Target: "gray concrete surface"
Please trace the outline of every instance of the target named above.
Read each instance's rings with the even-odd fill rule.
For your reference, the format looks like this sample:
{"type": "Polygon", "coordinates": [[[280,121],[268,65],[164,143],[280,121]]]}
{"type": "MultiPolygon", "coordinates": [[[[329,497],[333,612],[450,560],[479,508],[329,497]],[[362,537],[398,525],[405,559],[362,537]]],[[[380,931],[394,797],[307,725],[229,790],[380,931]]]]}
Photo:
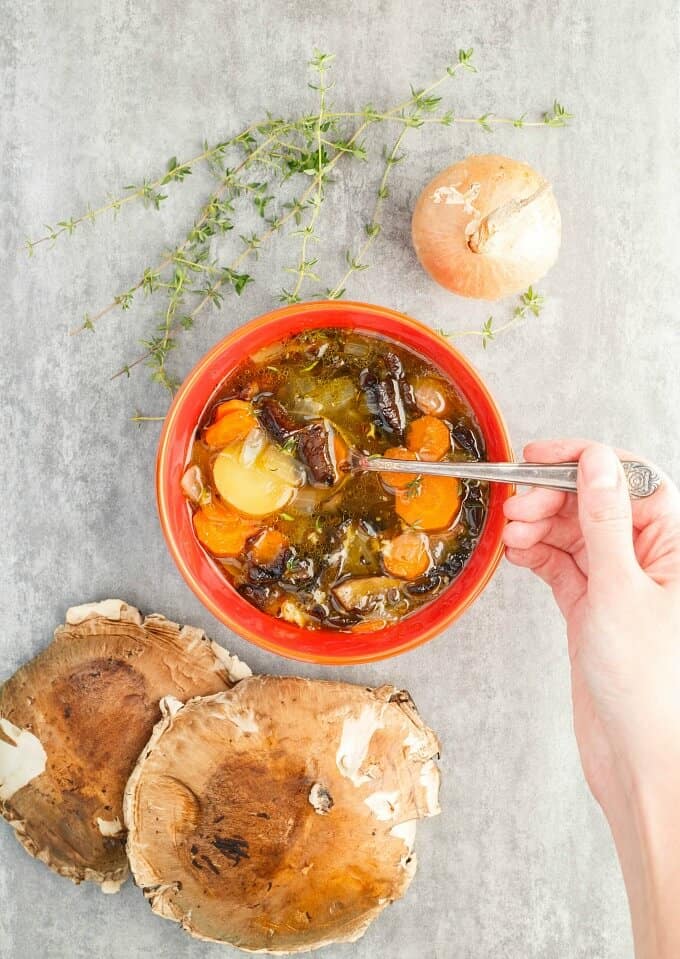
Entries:
{"type": "MultiPolygon", "coordinates": [[[[204,136],[215,140],[262,111],[297,112],[309,101],[304,65],[314,44],[336,53],[337,102],[389,104],[435,75],[459,46],[474,46],[480,72],[449,89],[450,102],[460,113],[542,111],[557,95],[578,117],[569,131],[501,129],[492,137],[467,126],[412,135],[408,160],[398,168],[373,268],[352,283],[350,294],[404,310],[434,325],[477,327],[487,307],[461,301],[434,287],[417,265],[408,240],[409,212],[423,181],[445,163],[473,151],[503,151],[532,162],[554,182],[564,221],[562,257],[540,288],[549,298],[544,315],[482,351],[476,340],[462,341],[500,400],[517,446],[537,435],[587,434],[639,450],[680,474],[677,286],[680,210],[678,195],[679,28],[677,3],[460,0],[298,3],[293,0],[146,0],[25,0],[0,4],[0,217],[3,547],[0,568],[0,679],[44,646],[70,603],[113,595],[199,625],[260,670],[404,684],[443,739],[443,814],[418,830],[419,872],[407,898],[387,911],[357,945],[326,949],[326,959],[478,959],[508,957],[622,959],[632,956],[624,892],[606,826],[583,781],[571,732],[568,672],[562,624],[546,590],[524,573],[505,566],[475,607],[449,633],[410,655],[375,666],[326,672],[278,660],[249,646],[215,622],[186,588],[166,553],[154,510],[152,478],[157,427],[138,429],[127,419],[135,408],[162,413],[165,399],[142,375],[111,383],[109,375],[151,326],[148,313],[110,316],[95,336],[67,337],[74,320],[130,281],[184,230],[207,185],[199,176],[177,191],[159,216],[134,209],[29,261],[15,252],[24,237],[156,169],[170,154],[190,155],[204,136]]],[[[26,857],[6,827],[0,829],[0,955],[5,959],[218,957],[222,948],[191,941],[175,926],[154,917],[133,885],[106,899],[90,886],[76,888],[26,857]]],[[[290,241],[280,241],[261,265],[258,284],[201,323],[175,356],[175,369],[184,373],[222,333],[274,305],[280,269],[292,259],[290,241]]],[[[338,177],[334,216],[324,222],[318,256],[337,266],[347,240],[358,231],[377,169],[375,164],[338,177]]]]}

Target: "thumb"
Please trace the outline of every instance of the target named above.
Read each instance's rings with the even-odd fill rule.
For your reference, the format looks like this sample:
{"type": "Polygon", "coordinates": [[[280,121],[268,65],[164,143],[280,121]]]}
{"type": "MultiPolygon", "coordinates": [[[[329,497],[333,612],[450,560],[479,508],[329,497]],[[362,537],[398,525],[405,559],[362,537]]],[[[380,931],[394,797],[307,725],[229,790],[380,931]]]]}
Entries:
{"type": "Polygon", "coordinates": [[[613,586],[619,591],[621,584],[621,576],[629,577],[639,568],[634,550],[631,503],[621,463],[611,448],[598,444],[594,444],[585,449],[580,458],[577,477],[579,519],[588,558],[588,572],[589,584],[597,589],[600,585],[613,586]]]}

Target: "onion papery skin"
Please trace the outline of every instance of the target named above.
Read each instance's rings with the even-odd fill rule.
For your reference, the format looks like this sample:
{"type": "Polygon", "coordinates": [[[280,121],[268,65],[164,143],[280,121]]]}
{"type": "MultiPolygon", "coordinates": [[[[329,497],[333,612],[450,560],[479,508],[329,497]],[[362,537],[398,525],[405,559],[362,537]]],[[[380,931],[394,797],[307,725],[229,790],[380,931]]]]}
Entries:
{"type": "Polygon", "coordinates": [[[427,184],[419,196],[412,219],[412,240],[419,261],[428,274],[443,287],[461,296],[489,300],[494,300],[520,293],[543,277],[558,258],[561,235],[561,216],[551,186],[541,175],[526,163],[498,155],[475,155],[446,168],[427,184]]]}

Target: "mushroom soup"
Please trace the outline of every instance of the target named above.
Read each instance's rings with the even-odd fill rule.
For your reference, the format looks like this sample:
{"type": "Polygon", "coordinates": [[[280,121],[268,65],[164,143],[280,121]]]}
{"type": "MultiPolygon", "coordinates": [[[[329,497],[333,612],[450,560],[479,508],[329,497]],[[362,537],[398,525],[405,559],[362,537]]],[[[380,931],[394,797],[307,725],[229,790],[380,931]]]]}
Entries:
{"type": "Polygon", "coordinates": [[[410,460],[477,460],[485,458],[481,432],[467,403],[441,371],[419,354],[384,338],[354,330],[321,329],[302,332],[246,358],[222,383],[200,421],[182,483],[198,541],[244,598],[264,612],[309,629],[376,630],[435,600],[462,571],[483,530],[488,499],[486,486],[477,482],[409,474],[351,474],[347,469],[349,449],[410,460]]]}

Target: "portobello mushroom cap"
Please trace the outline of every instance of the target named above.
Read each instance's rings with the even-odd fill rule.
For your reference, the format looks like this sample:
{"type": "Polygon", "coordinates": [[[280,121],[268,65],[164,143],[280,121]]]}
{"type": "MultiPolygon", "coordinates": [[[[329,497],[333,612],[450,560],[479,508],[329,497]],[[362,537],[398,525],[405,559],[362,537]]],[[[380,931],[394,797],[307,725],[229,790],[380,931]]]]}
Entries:
{"type": "Polygon", "coordinates": [[[207,638],[199,628],[178,625],[155,613],[143,619],[138,610],[119,599],[73,607],[67,611],[66,624],[56,629],[52,644],[0,686],[0,811],[25,849],[58,873],[78,883],[84,880],[100,883],[104,892],[116,892],[128,876],[122,803],[125,784],[160,715],[159,699],[169,694],[184,698],[223,691],[251,672],[248,667],[207,638]]]}
{"type": "Polygon", "coordinates": [[[163,716],[129,781],[123,800],[130,866],[156,914],[174,921],[198,939],[225,942],[246,951],[283,954],[307,951],[334,942],[357,940],[384,907],[404,894],[415,872],[414,838],[417,819],[438,813],[439,770],[434,761],[440,747],[434,733],[423,724],[408,694],[389,685],[373,689],[343,683],[259,675],[241,682],[230,691],[182,704],[170,698],[162,701],[163,716]]]}

